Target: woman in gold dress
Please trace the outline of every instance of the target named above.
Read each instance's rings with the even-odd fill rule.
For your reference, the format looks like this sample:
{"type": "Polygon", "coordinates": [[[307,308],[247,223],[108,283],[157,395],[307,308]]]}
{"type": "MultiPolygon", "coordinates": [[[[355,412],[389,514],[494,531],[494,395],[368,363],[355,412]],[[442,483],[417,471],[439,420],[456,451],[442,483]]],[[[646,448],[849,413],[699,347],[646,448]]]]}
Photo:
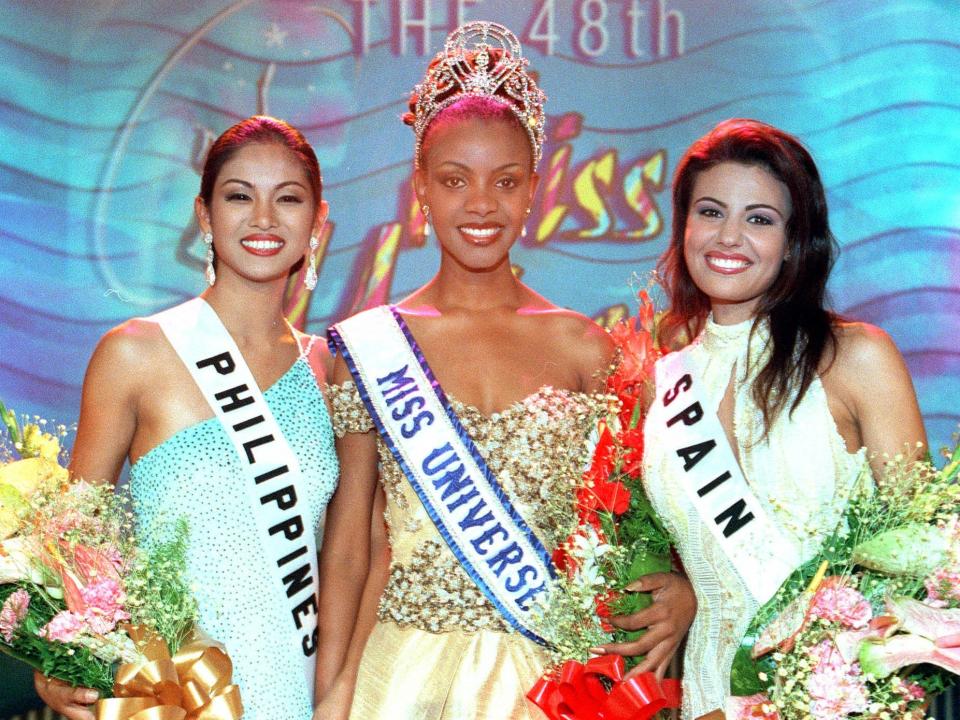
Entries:
{"type": "MultiPolygon", "coordinates": [[[[316,718],[463,719],[544,717],[524,696],[545,668],[547,655],[522,617],[531,597],[540,591],[538,564],[557,543],[537,510],[546,498],[570,491],[587,457],[586,438],[607,401],[601,394],[613,349],[607,334],[583,315],[557,307],[520,282],[511,268],[509,249],[521,234],[539,180],[535,170],[543,146],[543,95],[527,71],[515,36],[493,23],[471,23],[453,32],[412,96],[406,121],[416,134],[414,189],[441,248],[440,268],[434,279],[395,306],[367,311],[331,329],[338,352],[331,391],[342,476],[326,530],[321,564],[320,623],[316,718]],[[378,476],[384,492],[386,526],[375,513],[367,534],[378,476]],[[415,443],[425,439],[438,447],[418,461],[415,443]],[[397,354],[395,370],[383,357],[397,354]]],[[[675,650],[693,615],[693,595],[685,579],[664,577],[660,607],[647,641],[630,650],[649,654],[644,668],[659,668],[675,650]]]]}

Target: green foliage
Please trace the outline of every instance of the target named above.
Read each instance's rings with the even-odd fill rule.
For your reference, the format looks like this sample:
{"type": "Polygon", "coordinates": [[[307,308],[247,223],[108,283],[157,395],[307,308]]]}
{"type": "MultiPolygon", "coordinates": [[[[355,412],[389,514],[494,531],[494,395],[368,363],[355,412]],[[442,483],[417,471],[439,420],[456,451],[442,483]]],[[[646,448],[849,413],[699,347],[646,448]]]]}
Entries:
{"type": "MultiPolygon", "coordinates": [[[[168,644],[173,654],[177,651],[195,624],[197,607],[186,578],[186,558],[188,543],[188,528],[186,520],[181,518],[172,527],[170,537],[140,548],[136,558],[124,580],[128,608],[133,623],[147,626],[156,631],[168,644]]],[[[160,536],[159,528],[155,528],[149,535],[160,536]]]]}
{"type": "Polygon", "coordinates": [[[31,597],[26,617],[14,633],[11,646],[0,640],[0,651],[13,657],[48,675],[53,676],[75,686],[92,687],[107,696],[112,695],[114,667],[97,658],[86,648],[49,641],[36,634],[66,605],[51,603],[49,599],[37,598],[36,587],[28,583],[0,585],[0,605],[18,589],[26,590],[31,597]]]}

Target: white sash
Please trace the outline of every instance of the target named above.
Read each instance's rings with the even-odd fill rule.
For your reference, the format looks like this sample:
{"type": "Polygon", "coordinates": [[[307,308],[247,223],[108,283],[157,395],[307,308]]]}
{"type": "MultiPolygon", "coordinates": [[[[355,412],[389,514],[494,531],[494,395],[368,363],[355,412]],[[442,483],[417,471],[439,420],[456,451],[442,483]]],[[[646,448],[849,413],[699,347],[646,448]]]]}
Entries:
{"type": "Polygon", "coordinates": [[[532,599],[544,591],[553,574],[549,553],[513,507],[457,417],[400,315],[392,308],[381,306],[347,319],[329,330],[331,349],[343,355],[375,425],[448,546],[476,584],[517,632],[541,644],[546,643],[532,628],[528,612],[532,599]]]}
{"type": "Polygon", "coordinates": [[[708,528],[755,600],[761,605],[773,596],[784,581],[800,564],[799,547],[785,536],[771,519],[755,496],[741,470],[720,421],[703,392],[701,376],[689,364],[687,351],[666,355],[656,364],[656,397],[647,417],[647,426],[656,428],[656,438],[667,445],[665,451],[676,468],[676,476],[682,478],[683,488],[697,511],[701,522],[708,528]]]}
{"type": "Polygon", "coordinates": [[[314,685],[315,662],[312,658],[317,648],[317,600],[318,578],[314,529],[304,517],[296,489],[302,486],[299,462],[284,436],[236,344],[212,308],[200,297],[150,317],[159,326],[189,371],[235,448],[243,470],[243,479],[259,529],[259,537],[249,541],[262,543],[271,568],[273,591],[279,594],[291,612],[285,626],[275,630],[293,646],[288,650],[303,657],[304,672],[311,692],[314,685]]]}

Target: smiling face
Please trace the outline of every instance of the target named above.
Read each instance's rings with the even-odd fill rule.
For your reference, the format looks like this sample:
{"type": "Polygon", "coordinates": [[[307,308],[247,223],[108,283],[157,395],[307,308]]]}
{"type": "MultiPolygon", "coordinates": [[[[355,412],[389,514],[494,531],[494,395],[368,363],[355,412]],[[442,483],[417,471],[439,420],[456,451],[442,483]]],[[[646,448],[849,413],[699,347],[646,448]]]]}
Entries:
{"type": "Polygon", "coordinates": [[[732,162],[724,162],[700,172],[695,181],[686,222],[683,250],[685,262],[695,284],[709,299],[715,320],[723,325],[746,321],[754,315],[762,297],[778,277],[787,247],[787,225],[792,210],[788,188],[763,167],[732,162]]]}
{"type": "Polygon", "coordinates": [[[233,274],[252,281],[259,282],[285,278],[290,269],[307,251],[311,234],[318,234],[326,217],[326,202],[316,207],[309,178],[302,162],[294,152],[280,143],[267,142],[246,145],[236,150],[220,169],[213,187],[209,204],[197,197],[196,210],[202,231],[213,233],[216,256],[218,279],[233,274]]]}
{"type": "Polygon", "coordinates": [[[509,262],[509,249],[520,234],[533,198],[538,178],[533,172],[529,139],[521,127],[513,120],[464,118],[441,123],[430,129],[424,146],[423,165],[415,175],[415,186],[420,203],[429,207],[429,218],[442,249],[444,261],[450,260],[470,271],[489,271],[509,262]]]}

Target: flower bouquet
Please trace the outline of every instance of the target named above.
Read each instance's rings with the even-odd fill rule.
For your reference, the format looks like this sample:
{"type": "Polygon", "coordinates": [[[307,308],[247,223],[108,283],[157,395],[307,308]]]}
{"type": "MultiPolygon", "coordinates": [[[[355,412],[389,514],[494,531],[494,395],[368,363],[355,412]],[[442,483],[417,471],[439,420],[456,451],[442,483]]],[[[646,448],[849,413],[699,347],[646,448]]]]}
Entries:
{"type": "Polygon", "coordinates": [[[888,464],[882,483],[853,497],[837,530],[827,538],[819,555],[797,570],[754,618],[734,662],[731,683],[733,702],[729,717],[780,720],[862,718],[921,720],[932,697],[955,682],[960,666],[960,446],[955,447],[941,471],[928,462],[909,462],[898,457],[888,464]]]}
{"type": "Polygon", "coordinates": [[[656,342],[653,306],[646,292],[642,291],[638,316],[619,323],[610,331],[621,357],[606,383],[612,397],[607,415],[599,420],[593,459],[575,489],[573,509],[559,497],[547,503],[546,510],[557,529],[557,546],[552,559],[557,571],[555,580],[539,600],[534,612],[539,631],[551,644],[553,666],[527,694],[550,718],[629,720],[649,718],[665,707],[679,707],[679,683],[669,680],[659,682],[651,672],[625,678],[626,671],[641,660],[614,655],[591,657],[590,648],[607,643],[633,640],[644,631],[625,631],[614,628],[608,621],[609,616],[630,614],[646,608],[653,602],[649,593],[629,592],[629,585],[645,574],[672,570],[671,542],[644,493],[641,482],[643,443],[642,423],[645,394],[653,377],[653,364],[662,353],[656,342]]]}
{"type": "Polygon", "coordinates": [[[0,477],[0,650],[51,676],[75,686],[92,687],[108,698],[99,702],[98,712],[121,720],[149,708],[165,707],[174,712],[163,717],[194,717],[208,709],[219,713],[215,717],[240,718],[243,712],[237,687],[230,684],[231,664],[223,650],[192,635],[197,610],[184,577],[187,527],[179,521],[169,541],[147,548],[137,545],[126,499],[108,486],[69,481],[59,440],[67,433],[61,426],[53,433],[43,432],[43,421],[22,422],[0,402],[0,416],[11,442],[4,446],[0,477]]]}

